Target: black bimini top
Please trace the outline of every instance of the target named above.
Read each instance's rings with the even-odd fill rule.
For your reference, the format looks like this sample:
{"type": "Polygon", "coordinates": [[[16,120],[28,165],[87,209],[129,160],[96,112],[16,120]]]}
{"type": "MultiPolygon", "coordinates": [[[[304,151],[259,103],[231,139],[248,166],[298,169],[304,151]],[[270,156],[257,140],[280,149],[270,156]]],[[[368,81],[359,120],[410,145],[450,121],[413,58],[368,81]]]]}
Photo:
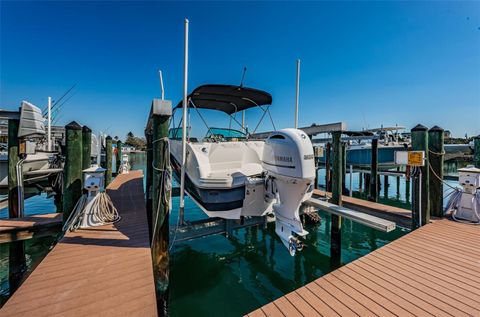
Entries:
{"type": "MultiPolygon", "coordinates": [[[[232,114],[253,107],[265,105],[270,105],[272,102],[272,96],[267,92],[251,88],[229,85],[210,84],[197,87],[188,97],[196,108],[219,110],[228,114],[232,114]]],[[[175,108],[175,109],[183,107],[183,101],[180,101],[175,108]]]]}

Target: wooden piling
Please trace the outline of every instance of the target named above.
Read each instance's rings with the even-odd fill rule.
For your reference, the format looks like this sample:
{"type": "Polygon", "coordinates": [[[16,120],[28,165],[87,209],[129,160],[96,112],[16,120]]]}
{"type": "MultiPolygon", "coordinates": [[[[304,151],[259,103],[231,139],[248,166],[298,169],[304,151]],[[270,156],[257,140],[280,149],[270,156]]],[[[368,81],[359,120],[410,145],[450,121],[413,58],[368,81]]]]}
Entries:
{"type": "Polygon", "coordinates": [[[92,130],[88,127],[84,125],[82,128],[82,169],[86,169],[90,167],[91,165],[91,148],[92,134],[92,130]]]}
{"type": "Polygon", "coordinates": [[[118,140],[116,144],[117,145],[116,158],[116,171],[117,175],[120,171],[120,167],[122,162],[122,141],[120,140],[118,140]]]}
{"type": "Polygon", "coordinates": [[[429,178],[429,185],[430,215],[436,217],[443,217],[443,178],[444,156],[444,129],[434,125],[428,132],[428,151],[429,153],[428,158],[429,170],[432,174],[429,178]]]}
{"type": "MultiPolygon", "coordinates": [[[[8,122],[8,173],[8,212],[9,218],[19,218],[19,210],[18,181],[16,173],[16,166],[19,161],[19,141],[18,136],[19,124],[19,120],[15,119],[9,119],[8,122]]],[[[23,241],[16,241],[9,244],[9,291],[11,295],[20,285],[26,266],[26,261],[23,241]]]]}
{"type": "MultiPolygon", "coordinates": [[[[341,142],[341,131],[336,131],[332,133],[333,145],[333,158],[332,193],[332,203],[341,206],[342,204],[342,195],[343,187],[342,183],[343,167],[343,152],[341,142]]],[[[342,220],[340,216],[332,214],[331,217],[331,244],[330,248],[332,264],[336,267],[340,266],[341,262],[341,226],[342,220]]]]}
{"type": "Polygon", "coordinates": [[[475,167],[480,168],[480,135],[479,135],[474,138],[474,163],[475,167]]]}
{"type": "Polygon", "coordinates": [[[346,143],[344,142],[341,143],[342,157],[342,194],[347,195],[348,195],[348,191],[346,183],[347,164],[346,163],[346,143]]]}
{"type": "Polygon", "coordinates": [[[377,202],[378,198],[378,140],[379,139],[376,138],[372,139],[371,150],[371,167],[369,192],[368,199],[370,201],[377,202]]]}
{"type": "Polygon", "coordinates": [[[363,191],[362,186],[363,188],[363,174],[361,171],[359,174],[359,192],[362,192],[363,191]]]}
{"type": "Polygon", "coordinates": [[[152,164],[153,158],[153,154],[152,135],[150,131],[146,130],[145,132],[146,142],[147,143],[146,148],[146,189],[145,187],[146,195],[146,204],[147,220],[149,228],[149,240],[151,244],[152,238],[152,187],[153,171],[152,164]]]}
{"type": "Polygon", "coordinates": [[[160,315],[168,314],[169,264],[169,204],[171,192],[165,188],[171,185],[165,183],[169,179],[163,176],[170,171],[169,161],[168,140],[168,131],[169,121],[171,114],[171,103],[166,103],[162,101],[158,110],[159,114],[152,113],[152,117],[153,133],[152,137],[153,153],[152,160],[153,164],[152,193],[152,223],[153,227],[152,234],[152,256],[154,273],[156,285],[157,303],[160,315]]]}
{"type": "Polygon", "coordinates": [[[412,205],[412,228],[417,228],[421,225],[424,225],[428,223],[430,219],[429,187],[428,148],[428,128],[420,124],[419,124],[411,130],[412,148],[415,151],[425,151],[425,166],[419,167],[421,175],[417,176],[413,189],[414,201],[412,205]],[[419,202],[421,199],[421,205],[419,202]]]}
{"type": "Polygon", "coordinates": [[[113,160],[112,153],[112,140],[111,136],[107,136],[105,140],[106,140],[105,151],[106,152],[105,159],[106,159],[105,164],[106,172],[105,176],[105,180],[106,186],[111,183],[112,179],[112,158],[113,160]]]}
{"type": "Polygon", "coordinates": [[[388,175],[384,175],[384,180],[383,184],[384,196],[386,198],[388,198],[389,179],[389,176],[388,175]]]}
{"type": "Polygon", "coordinates": [[[8,208],[9,218],[19,218],[18,186],[18,181],[16,171],[16,166],[19,161],[19,142],[18,138],[19,120],[14,119],[10,119],[8,122],[8,189],[8,208]]]}
{"type": "Polygon", "coordinates": [[[67,220],[75,205],[81,196],[82,194],[82,166],[83,162],[82,153],[82,127],[74,121],[73,121],[65,127],[66,132],[66,150],[64,170],[64,182],[63,205],[63,222],[67,220]]]}
{"type": "Polygon", "coordinates": [[[325,187],[327,192],[331,192],[331,161],[330,163],[331,157],[331,144],[329,141],[326,145],[326,149],[325,168],[325,187]]]}

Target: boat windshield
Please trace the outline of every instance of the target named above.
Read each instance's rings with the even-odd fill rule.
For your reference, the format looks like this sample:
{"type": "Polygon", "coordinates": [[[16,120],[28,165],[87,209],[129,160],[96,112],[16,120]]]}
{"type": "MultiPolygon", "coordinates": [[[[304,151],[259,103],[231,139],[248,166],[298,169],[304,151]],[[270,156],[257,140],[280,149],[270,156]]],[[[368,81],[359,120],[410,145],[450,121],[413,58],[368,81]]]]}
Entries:
{"type": "Polygon", "coordinates": [[[237,130],[225,128],[209,128],[208,132],[207,130],[206,138],[222,138],[226,140],[231,140],[236,139],[238,140],[243,139],[241,140],[246,139],[246,135],[242,132],[237,130]]]}
{"type": "Polygon", "coordinates": [[[169,139],[182,139],[182,128],[172,128],[170,129],[169,130],[169,139]]]}

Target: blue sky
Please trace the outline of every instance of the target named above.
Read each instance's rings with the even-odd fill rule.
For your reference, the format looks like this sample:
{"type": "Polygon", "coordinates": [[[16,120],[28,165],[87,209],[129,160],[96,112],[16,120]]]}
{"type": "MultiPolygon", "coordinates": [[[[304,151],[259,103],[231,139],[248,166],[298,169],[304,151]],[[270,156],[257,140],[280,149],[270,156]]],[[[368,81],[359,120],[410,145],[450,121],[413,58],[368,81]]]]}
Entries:
{"type": "MultiPolygon", "coordinates": [[[[142,136],[152,98],[160,96],[158,70],[163,70],[167,98],[176,103],[182,98],[183,54],[183,18],[188,17],[190,21],[190,48],[189,91],[203,83],[239,84],[244,65],[248,68],[244,85],[266,90],[273,95],[272,115],[278,127],[293,127],[295,91],[295,60],[302,59],[299,125],[303,126],[318,123],[345,121],[350,129],[400,124],[410,128],[419,123],[429,126],[437,125],[450,130],[457,136],[480,134],[480,2],[242,2],[9,2],[1,1],[0,6],[0,108],[15,109],[23,98],[43,107],[49,95],[56,99],[76,82],[75,94],[62,108],[58,122],[63,125],[73,120],[89,126],[95,131],[108,129],[109,134],[124,137],[128,130],[142,136]]],[[[207,122],[213,126],[228,126],[228,119],[220,114],[207,115],[207,122]]],[[[248,110],[247,123],[252,128],[256,125],[259,112],[248,110]]],[[[194,134],[204,133],[202,122],[193,116],[194,134]]],[[[261,129],[272,129],[267,120],[261,129]]]]}

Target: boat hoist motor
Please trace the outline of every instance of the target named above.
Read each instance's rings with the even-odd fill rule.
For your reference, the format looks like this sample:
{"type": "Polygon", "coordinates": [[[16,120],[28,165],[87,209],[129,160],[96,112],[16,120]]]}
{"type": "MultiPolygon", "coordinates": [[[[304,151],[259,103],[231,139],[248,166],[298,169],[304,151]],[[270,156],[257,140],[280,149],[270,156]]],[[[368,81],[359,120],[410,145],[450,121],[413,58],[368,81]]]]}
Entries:
{"type": "Polygon", "coordinates": [[[303,245],[299,238],[306,236],[308,232],[304,230],[300,219],[299,210],[301,203],[310,198],[313,192],[315,177],[315,168],[313,148],[312,144],[308,136],[303,131],[296,129],[283,129],[278,131],[273,132],[265,142],[262,160],[263,168],[266,172],[265,184],[266,200],[274,200],[273,209],[276,218],[275,225],[275,231],[289,251],[292,256],[303,248],[303,245]]]}

